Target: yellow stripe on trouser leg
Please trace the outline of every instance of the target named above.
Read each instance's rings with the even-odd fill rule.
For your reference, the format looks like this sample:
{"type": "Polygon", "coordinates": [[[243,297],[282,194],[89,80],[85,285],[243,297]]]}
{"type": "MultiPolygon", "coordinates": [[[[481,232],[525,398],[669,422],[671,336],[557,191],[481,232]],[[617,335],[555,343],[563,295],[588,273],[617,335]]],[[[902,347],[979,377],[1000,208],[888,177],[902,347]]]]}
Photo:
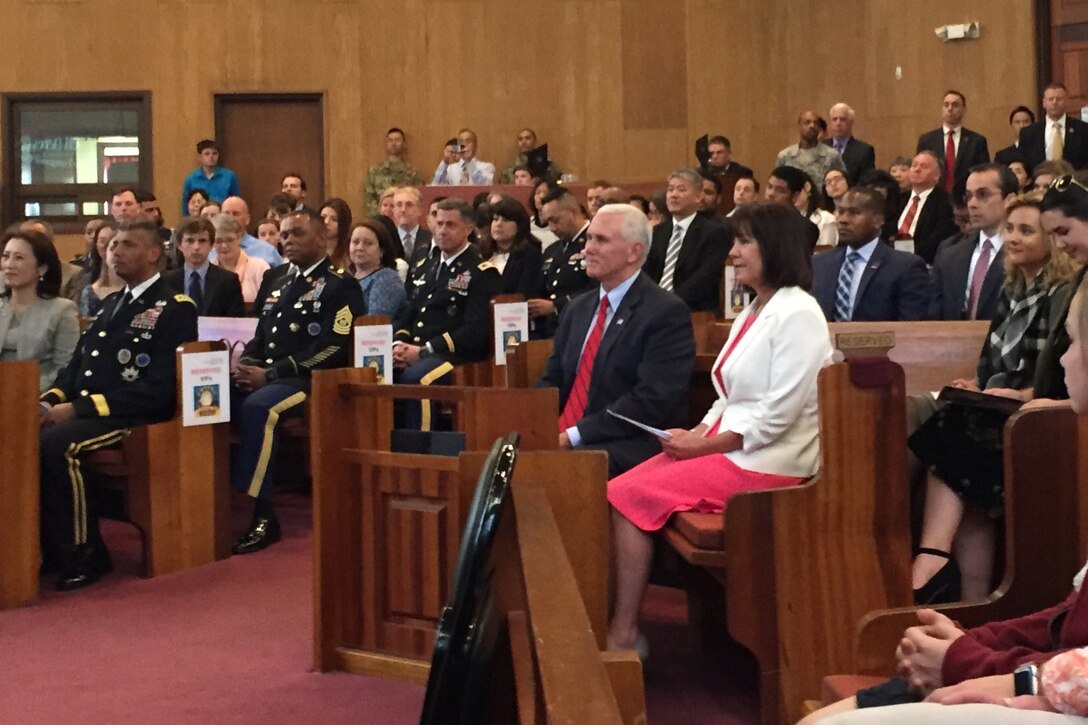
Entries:
{"type": "MultiPolygon", "coordinates": [[[[445,362],[420,378],[420,385],[430,385],[436,380],[453,371],[454,367],[450,362],[445,362]]],[[[421,410],[421,431],[430,431],[432,423],[431,401],[427,399],[420,400],[421,410]]]]}
{"type": "Polygon", "coordinates": [[[73,494],[73,543],[78,546],[87,543],[87,513],[85,485],[78,456],[83,453],[90,452],[121,441],[129,433],[128,429],[119,429],[79,442],[72,442],[65,454],[67,460],[70,480],[73,494]]]}
{"type": "Polygon", "coordinates": [[[255,498],[259,495],[262,483],[265,477],[272,449],[274,430],[282,413],[297,405],[302,404],[307,399],[307,394],[300,391],[282,400],[269,409],[264,431],[261,448],[253,478],[247,492],[250,496],[255,498]]]}

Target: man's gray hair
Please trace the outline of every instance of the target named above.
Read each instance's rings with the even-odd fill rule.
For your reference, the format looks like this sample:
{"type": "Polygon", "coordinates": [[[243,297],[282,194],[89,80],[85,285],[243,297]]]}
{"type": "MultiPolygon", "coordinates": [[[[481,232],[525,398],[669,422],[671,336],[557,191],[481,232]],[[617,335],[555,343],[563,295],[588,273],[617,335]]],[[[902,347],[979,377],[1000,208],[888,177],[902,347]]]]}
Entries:
{"type": "Polygon", "coordinates": [[[243,236],[245,231],[241,224],[230,214],[221,213],[212,216],[211,221],[216,231],[217,236],[220,234],[230,234],[239,236],[243,236]]]}
{"type": "Polygon", "coordinates": [[[701,189],[702,185],[702,177],[696,169],[690,168],[681,168],[675,170],[668,175],[667,182],[675,178],[681,178],[689,182],[696,187],[701,189]]]}
{"type": "Polygon", "coordinates": [[[608,204],[598,210],[595,217],[608,216],[620,216],[619,236],[629,243],[640,243],[643,247],[641,263],[645,263],[650,247],[652,229],[646,214],[640,209],[628,204],[608,204]]]}
{"type": "Polygon", "coordinates": [[[832,106],[829,111],[829,115],[834,115],[835,110],[841,108],[846,111],[848,119],[852,121],[855,119],[855,112],[853,108],[844,102],[839,102],[832,106]]]}

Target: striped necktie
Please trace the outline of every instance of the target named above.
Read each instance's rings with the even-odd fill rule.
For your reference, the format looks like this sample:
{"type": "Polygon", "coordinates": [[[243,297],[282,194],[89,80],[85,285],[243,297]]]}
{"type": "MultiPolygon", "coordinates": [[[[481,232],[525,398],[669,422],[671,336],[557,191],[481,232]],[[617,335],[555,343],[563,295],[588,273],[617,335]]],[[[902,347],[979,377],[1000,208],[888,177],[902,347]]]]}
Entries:
{"type": "Polygon", "coordinates": [[[839,275],[836,291],[834,316],[836,322],[846,322],[851,320],[853,305],[850,298],[853,279],[856,272],[856,264],[862,257],[858,252],[854,251],[849,253],[839,275]]]}
{"type": "Polygon", "coordinates": [[[674,222],[673,233],[668,245],[664,269],[659,286],[663,289],[670,291],[674,291],[674,274],[684,235],[684,228],[674,222]]]}

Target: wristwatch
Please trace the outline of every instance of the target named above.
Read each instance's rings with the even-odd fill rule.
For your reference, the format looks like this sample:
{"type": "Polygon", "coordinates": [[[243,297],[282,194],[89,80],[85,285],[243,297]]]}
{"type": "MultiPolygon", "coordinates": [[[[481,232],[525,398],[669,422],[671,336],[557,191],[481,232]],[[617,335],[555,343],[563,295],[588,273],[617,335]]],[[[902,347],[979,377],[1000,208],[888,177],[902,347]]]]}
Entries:
{"type": "Polygon", "coordinates": [[[420,360],[430,357],[433,353],[433,348],[429,342],[419,347],[419,351],[418,355],[420,360]]]}
{"type": "Polygon", "coordinates": [[[1014,696],[1031,695],[1036,695],[1038,690],[1038,667],[1033,664],[1025,664],[1014,670],[1014,696]]]}

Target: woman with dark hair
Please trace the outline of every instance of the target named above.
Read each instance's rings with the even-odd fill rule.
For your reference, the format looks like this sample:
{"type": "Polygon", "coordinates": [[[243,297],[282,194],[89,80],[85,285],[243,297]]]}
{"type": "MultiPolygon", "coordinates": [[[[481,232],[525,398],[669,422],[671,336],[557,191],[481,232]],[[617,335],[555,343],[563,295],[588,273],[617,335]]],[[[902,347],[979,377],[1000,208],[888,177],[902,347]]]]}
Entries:
{"type": "Polygon", "coordinates": [[[372,217],[357,223],[351,230],[349,246],[350,270],[359,283],[366,303],[367,314],[386,315],[392,320],[401,314],[407,303],[406,288],[397,273],[397,248],[393,237],[385,225],[372,217]]]}
{"type": "Polygon", "coordinates": [[[325,201],[320,208],[320,215],[325,227],[325,239],[327,251],[330,261],[337,267],[345,269],[349,262],[348,251],[352,226],[352,215],[350,207],[342,198],[332,198],[325,201]]]}
{"type": "Polygon", "coordinates": [[[502,277],[501,294],[522,294],[528,299],[538,296],[537,287],[543,264],[540,242],[532,235],[529,214],[519,201],[509,196],[503,196],[497,203],[490,206],[491,218],[489,237],[480,244],[480,254],[483,261],[496,267],[502,277]]]}
{"type": "Polygon", "coordinates": [[[649,199],[649,211],[647,215],[652,226],[655,227],[671,215],[667,210],[665,190],[653,193],[649,199]]]}
{"type": "Polygon", "coordinates": [[[838,242],[838,230],[835,218],[831,213],[822,208],[822,196],[812,180],[806,175],[806,180],[795,202],[795,206],[802,215],[817,226],[819,230],[818,245],[837,246],[838,242]]]}
{"type": "Polygon", "coordinates": [[[207,192],[201,188],[194,188],[189,193],[186,199],[187,211],[187,216],[192,217],[199,216],[201,211],[211,200],[207,192]]]}
{"type": "Polygon", "coordinates": [[[28,230],[4,235],[0,240],[0,262],[5,288],[0,295],[0,361],[19,360],[38,360],[40,393],[48,390],[59,372],[69,363],[79,338],[78,312],[75,303],[59,296],[62,274],[60,261],[55,247],[44,234],[28,230]]]}
{"type": "Polygon", "coordinates": [[[731,495],[745,491],[798,485],[816,472],[819,462],[817,375],[832,359],[827,324],[819,305],[810,294],[812,275],[805,219],[782,205],[756,203],[739,208],[731,220],[735,238],[730,254],[737,283],[753,289],[756,296],[733,323],[728,339],[712,368],[711,380],[719,396],[698,426],[690,430],[670,429],[662,443],[663,453],[608,482],[608,498],[612,508],[612,535],[616,577],[615,603],[608,635],[610,649],[636,649],[645,657],[646,645],[638,630],[638,612],[648,579],[653,547],[653,536],[676,511],[720,512],[731,495]]]}
{"type": "Polygon", "coordinates": [[[410,271],[397,225],[392,218],[384,214],[378,214],[369,218],[384,227],[391,238],[395,254],[396,263],[395,267],[398,275],[402,282],[406,281],[410,271]]]}
{"type": "Polygon", "coordinates": [[[116,223],[111,219],[104,221],[95,235],[89,258],[90,267],[89,282],[80,293],[79,312],[83,317],[93,318],[99,314],[104,300],[108,295],[123,288],[124,284],[114,273],[112,268],[106,263],[108,249],[110,242],[116,233],[116,223]]]}
{"type": "Polygon", "coordinates": [[[545,249],[559,238],[551,231],[546,220],[541,219],[541,211],[543,207],[544,198],[559,186],[549,180],[537,177],[533,181],[533,192],[529,197],[528,203],[531,214],[531,227],[533,235],[540,241],[542,249],[545,249]]]}

